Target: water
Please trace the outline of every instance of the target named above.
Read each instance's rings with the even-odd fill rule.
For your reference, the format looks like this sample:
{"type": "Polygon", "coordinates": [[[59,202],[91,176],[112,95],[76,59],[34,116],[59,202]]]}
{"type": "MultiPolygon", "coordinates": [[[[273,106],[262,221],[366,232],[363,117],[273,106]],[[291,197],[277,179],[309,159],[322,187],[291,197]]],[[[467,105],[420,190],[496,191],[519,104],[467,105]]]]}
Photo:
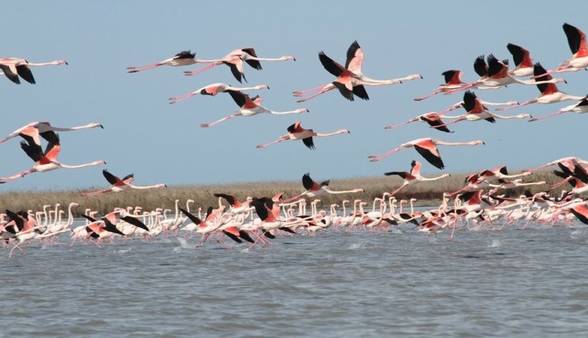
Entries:
{"type": "Polygon", "coordinates": [[[151,240],[121,240],[100,246],[82,243],[72,245],[65,236],[57,243],[31,245],[11,259],[7,258],[8,250],[2,249],[0,276],[0,336],[113,336],[144,337],[203,336],[242,337],[310,336],[319,337],[384,336],[459,337],[496,336],[585,336],[588,331],[588,228],[577,227],[506,229],[499,231],[458,232],[455,239],[449,241],[447,233],[431,235],[416,232],[409,227],[386,233],[344,232],[331,230],[312,236],[283,236],[275,240],[270,248],[247,248],[243,246],[229,250],[211,242],[202,248],[195,247],[196,239],[170,237],[151,240]]]}

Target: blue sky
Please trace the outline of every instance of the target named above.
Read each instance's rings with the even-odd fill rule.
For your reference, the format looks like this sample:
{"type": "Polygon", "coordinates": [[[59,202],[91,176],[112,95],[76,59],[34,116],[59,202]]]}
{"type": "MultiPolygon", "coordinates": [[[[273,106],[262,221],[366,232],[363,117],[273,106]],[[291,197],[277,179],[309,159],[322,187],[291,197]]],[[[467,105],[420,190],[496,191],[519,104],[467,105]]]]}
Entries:
{"type": "MultiPolygon", "coordinates": [[[[431,136],[452,141],[483,139],[488,144],[481,147],[446,147],[441,150],[448,172],[466,172],[505,163],[513,168],[525,168],[568,155],[588,157],[583,132],[586,116],[572,115],[533,124],[522,121],[500,121],[494,125],[484,122],[456,124],[456,134],[446,135],[418,123],[392,131],[383,130],[385,124],[405,120],[420,113],[440,109],[461,100],[461,96],[438,96],[423,102],[414,102],[411,98],[428,93],[442,81],[441,72],[451,68],[463,69],[466,82],[476,78],[471,64],[479,54],[495,53],[499,58],[511,58],[505,47],[509,41],[526,47],[547,68],[560,64],[570,53],[561,25],[566,21],[588,31],[587,4],[580,2],[566,6],[575,10],[555,11],[547,7],[520,2],[497,1],[479,6],[469,1],[441,2],[373,2],[360,6],[347,1],[225,2],[174,1],[168,5],[149,1],[35,1],[10,3],[10,14],[3,17],[4,26],[13,28],[3,39],[2,56],[21,56],[33,61],[67,58],[69,66],[34,68],[37,85],[14,85],[6,79],[0,79],[3,113],[0,134],[5,134],[30,121],[47,120],[58,126],[72,126],[94,121],[103,122],[105,129],[62,134],[61,162],[75,164],[104,158],[113,174],[135,173],[138,184],[165,183],[172,185],[270,180],[297,180],[307,171],[318,179],[381,175],[385,171],[409,168],[410,160],[420,158],[413,150],[403,151],[380,163],[368,163],[367,156],[415,138],[431,136]],[[225,66],[194,77],[183,77],[183,71],[194,67],[167,67],[137,74],[126,74],[125,67],[153,62],[189,48],[202,58],[218,58],[239,47],[254,47],[260,56],[296,55],[297,62],[265,62],[262,71],[245,68],[249,84],[268,83],[272,90],[259,92],[267,107],[282,111],[307,106],[312,112],[298,116],[259,116],[233,120],[209,129],[200,128],[199,123],[214,120],[236,110],[230,96],[198,97],[170,106],[166,98],[218,81],[238,85],[225,66]],[[400,86],[368,88],[371,101],[347,102],[336,91],[300,105],[291,96],[292,90],[309,88],[333,80],[318,62],[317,53],[322,50],[340,62],[344,62],[346,48],[357,39],[366,54],[363,72],[374,78],[391,78],[419,72],[425,79],[400,86]],[[317,151],[309,151],[298,141],[259,150],[254,145],[277,138],[298,118],[305,126],[322,132],[347,127],[353,134],[315,140],[317,151]],[[495,7],[502,11],[500,20],[492,23],[495,7]]],[[[98,167],[36,174],[0,187],[0,191],[81,188],[106,184],[98,167]]],[[[30,167],[31,162],[20,149],[16,140],[0,145],[0,177],[30,167]]],[[[479,98],[496,101],[525,100],[538,95],[535,86],[514,86],[495,91],[477,91],[479,98]]],[[[573,95],[588,94],[588,72],[565,73],[568,84],[559,88],[573,95]]],[[[558,109],[564,104],[531,106],[516,112],[527,111],[537,115],[558,109]]],[[[424,171],[432,174],[439,171],[426,163],[424,171]]]]}

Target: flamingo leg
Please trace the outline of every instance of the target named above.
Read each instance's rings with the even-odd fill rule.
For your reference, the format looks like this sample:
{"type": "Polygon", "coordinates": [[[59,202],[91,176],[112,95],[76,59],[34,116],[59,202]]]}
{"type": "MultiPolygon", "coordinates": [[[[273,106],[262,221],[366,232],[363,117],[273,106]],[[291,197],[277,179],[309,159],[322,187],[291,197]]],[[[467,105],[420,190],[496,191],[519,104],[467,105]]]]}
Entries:
{"type": "Polygon", "coordinates": [[[218,120],[211,122],[207,123],[203,123],[200,125],[202,128],[206,128],[211,127],[222,122],[229,120],[235,117],[241,116],[241,114],[240,112],[236,112],[228,115],[218,120]]]}
{"type": "Polygon", "coordinates": [[[212,63],[200,68],[190,71],[185,71],[184,74],[186,76],[194,76],[206,71],[207,71],[217,66],[222,63],[212,63]]]}
{"type": "Polygon", "coordinates": [[[397,147],[387,151],[384,153],[377,155],[372,155],[368,156],[369,161],[372,162],[376,162],[388,157],[401,150],[401,147],[397,147]]]}

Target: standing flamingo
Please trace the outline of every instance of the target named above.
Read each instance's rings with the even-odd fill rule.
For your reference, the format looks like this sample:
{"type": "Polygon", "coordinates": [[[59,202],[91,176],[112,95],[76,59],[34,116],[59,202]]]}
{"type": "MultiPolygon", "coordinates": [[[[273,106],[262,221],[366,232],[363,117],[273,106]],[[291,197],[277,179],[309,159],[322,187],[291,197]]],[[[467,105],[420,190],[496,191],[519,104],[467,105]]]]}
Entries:
{"type": "Polygon", "coordinates": [[[215,96],[220,93],[224,92],[233,91],[241,91],[265,89],[269,89],[269,86],[267,84],[263,84],[250,87],[233,87],[224,83],[215,83],[200,88],[194,91],[189,92],[178,96],[174,96],[169,98],[169,103],[172,104],[185,100],[193,96],[198,95],[204,95],[215,96]]]}
{"type": "Polygon", "coordinates": [[[67,165],[56,160],[61,150],[61,147],[58,135],[54,131],[45,132],[45,136],[48,141],[48,143],[45,151],[43,153],[41,146],[33,142],[21,142],[21,147],[26,154],[35,162],[31,168],[8,177],[0,177],[0,183],[3,183],[20,178],[32,173],[39,172],[46,172],[61,168],[74,169],[87,167],[106,164],[106,162],[102,160],[76,165],[67,165]]]}
{"type": "Polygon", "coordinates": [[[268,113],[274,115],[296,114],[310,111],[305,108],[296,109],[291,111],[277,112],[279,111],[273,111],[261,106],[262,100],[258,95],[253,98],[251,98],[246,94],[236,91],[230,91],[228,92],[240,109],[236,112],[215,121],[201,124],[203,128],[211,127],[217,124],[236,117],[241,116],[247,117],[256,115],[262,113],[268,113]]]}
{"type": "Polygon", "coordinates": [[[18,136],[28,136],[34,138],[36,143],[40,145],[40,143],[38,135],[41,134],[41,135],[47,132],[55,132],[74,131],[78,130],[96,128],[98,127],[104,129],[103,125],[99,123],[90,123],[85,125],[72,127],[55,127],[50,124],[50,122],[44,122],[34,121],[36,122],[31,122],[24,126],[14,131],[4,138],[0,140],[0,144],[18,136]]]}
{"type": "Polygon", "coordinates": [[[370,162],[375,162],[380,161],[390,156],[404,148],[413,148],[431,164],[439,169],[444,169],[444,164],[437,146],[439,145],[452,146],[472,146],[484,144],[486,143],[480,140],[476,140],[465,142],[449,142],[428,138],[420,138],[404,143],[381,154],[377,155],[371,155],[368,157],[370,162]]]}
{"type": "Polygon", "coordinates": [[[436,177],[427,178],[422,176],[420,172],[422,166],[420,162],[413,160],[411,163],[411,170],[408,172],[395,171],[387,172],[383,175],[390,176],[394,175],[399,176],[404,180],[401,186],[389,194],[394,195],[407,186],[413,183],[427,181],[436,181],[450,176],[451,175],[446,173],[436,177]]]}
{"type": "Polygon", "coordinates": [[[154,189],[161,188],[165,188],[168,186],[164,184],[159,184],[144,186],[138,186],[133,184],[134,180],[134,175],[130,174],[122,178],[117,177],[105,169],[102,172],[105,178],[112,186],[108,188],[84,193],[82,194],[86,196],[91,196],[113,192],[119,192],[130,189],[139,190],[154,189]]]}
{"type": "Polygon", "coordinates": [[[10,80],[16,84],[20,84],[20,80],[19,77],[32,84],[35,84],[36,82],[32,73],[29,67],[41,66],[54,65],[59,65],[68,64],[68,62],[64,60],[56,60],[47,62],[35,63],[29,62],[28,60],[21,58],[9,57],[0,58],[0,68],[6,77],[10,80]]]}
{"type": "Polygon", "coordinates": [[[365,100],[370,100],[364,86],[378,86],[400,84],[404,81],[422,79],[421,74],[414,74],[401,78],[385,80],[376,80],[363,75],[362,70],[362,66],[364,58],[364,52],[355,40],[348,49],[345,67],[328,57],[322,50],[319,54],[319,60],[325,69],[337,78],[333,82],[306,90],[298,90],[293,92],[293,96],[298,97],[303,97],[296,102],[303,102],[328,92],[336,88],[348,100],[353,101],[355,96],[365,100]]]}
{"type": "Polygon", "coordinates": [[[343,134],[348,134],[351,132],[346,129],[339,129],[335,131],[327,133],[322,133],[316,132],[312,129],[304,129],[301,125],[301,121],[297,121],[293,124],[287,128],[288,133],[279,137],[279,138],[274,141],[264,144],[257,145],[257,149],[265,148],[271,145],[291,140],[302,140],[302,141],[306,147],[312,150],[316,148],[315,147],[313,137],[326,137],[343,134]]]}
{"type": "Polygon", "coordinates": [[[262,58],[258,57],[254,48],[240,48],[232,51],[221,59],[209,60],[199,60],[198,63],[210,63],[207,66],[193,71],[186,71],[183,73],[187,76],[193,76],[217,66],[224,64],[229,67],[234,77],[241,83],[243,79],[247,83],[244,72],[244,62],[256,70],[261,70],[262,68],[260,61],[283,61],[296,60],[294,56],[284,56],[276,58],[262,58]]]}

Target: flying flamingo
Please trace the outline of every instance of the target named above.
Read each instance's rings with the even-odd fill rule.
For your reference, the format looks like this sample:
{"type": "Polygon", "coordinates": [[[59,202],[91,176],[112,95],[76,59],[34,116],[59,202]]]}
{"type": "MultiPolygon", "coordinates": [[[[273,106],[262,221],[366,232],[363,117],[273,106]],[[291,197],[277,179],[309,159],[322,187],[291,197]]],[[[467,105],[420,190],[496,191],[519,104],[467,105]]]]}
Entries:
{"type": "Polygon", "coordinates": [[[231,208],[229,212],[236,213],[241,213],[250,210],[250,206],[252,201],[252,197],[247,197],[245,201],[239,201],[235,196],[227,194],[219,193],[215,193],[214,196],[222,198],[228,202],[231,208]]]}
{"type": "MultiPolygon", "coordinates": [[[[554,83],[541,83],[536,85],[540,92],[539,96],[533,99],[527,101],[520,104],[519,107],[537,103],[542,104],[548,104],[570,100],[580,100],[584,98],[581,96],[577,96],[569,95],[565,93],[560,91],[554,83]]],[[[534,73],[536,80],[541,81],[548,81],[553,79],[551,75],[546,72],[545,68],[539,63],[534,64],[534,73]]],[[[509,108],[499,108],[496,110],[505,110],[509,108]]]]}
{"type": "Polygon", "coordinates": [[[241,116],[247,117],[256,115],[262,113],[268,113],[274,115],[296,114],[310,111],[305,108],[296,109],[291,111],[277,112],[279,111],[273,111],[261,106],[262,100],[258,95],[253,98],[251,98],[246,94],[236,91],[230,91],[228,92],[239,107],[239,111],[233,113],[215,121],[201,124],[203,128],[211,127],[217,124],[236,117],[241,116]]]}
{"type": "Polygon", "coordinates": [[[224,64],[229,67],[234,77],[241,83],[243,79],[247,83],[244,72],[244,62],[256,70],[261,70],[262,68],[260,61],[287,61],[291,60],[296,61],[295,56],[285,56],[274,58],[262,58],[258,57],[254,48],[240,48],[232,51],[221,59],[209,60],[198,60],[198,63],[209,63],[209,65],[193,71],[186,71],[183,73],[187,76],[193,76],[217,66],[224,64]]]}
{"type": "Polygon", "coordinates": [[[0,68],[6,77],[13,82],[20,85],[20,81],[19,77],[32,84],[35,84],[36,82],[32,73],[29,67],[43,66],[52,65],[59,65],[68,64],[68,62],[64,60],[56,60],[47,62],[35,63],[29,62],[28,60],[21,58],[9,57],[0,58],[0,68]]]}
{"type": "Polygon", "coordinates": [[[427,112],[427,113],[419,115],[405,122],[397,124],[390,124],[385,126],[384,129],[391,129],[395,128],[412,123],[420,121],[427,123],[428,125],[437,130],[448,133],[454,133],[447,128],[446,123],[442,119],[444,114],[436,112],[427,112]]]}
{"type": "Polygon", "coordinates": [[[90,123],[85,125],[72,127],[55,127],[50,124],[50,122],[43,122],[35,121],[28,124],[14,131],[4,138],[0,140],[0,144],[18,136],[28,136],[34,138],[36,143],[40,146],[40,141],[38,135],[53,131],[54,132],[76,131],[77,130],[96,128],[98,127],[104,129],[103,125],[99,123],[90,123]]]}
{"type": "Polygon", "coordinates": [[[322,193],[335,194],[344,194],[364,192],[364,189],[354,189],[342,191],[338,191],[330,190],[328,187],[330,183],[330,179],[319,183],[315,181],[311,178],[309,173],[303,174],[302,181],[303,186],[306,190],[300,195],[304,196],[305,195],[312,198],[322,193]]]}
{"type": "Polygon", "coordinates": [[[174,67],[190,65],[197,63],[210,61],[208,60],[200,60],[196,58],[196,53],[192,53],[189,49],[178,53],[171,57],[152,64],[150,64],[139,66],[130,66],[126,68],[129,73],[135,73],[152,69],[157,68],[163,66],[170,66],[174,67]]]}
{"type": "Polygon", "coordinates": [[[0,183],[3,183],[20,178],[32,173],[39,172],[46,172],[61,168],[74,169],[87,167],[106,164],[106,162],[102,160],[76,165],[67,165],[56,160],[61,150],[61,147],[58,135],[52,131],[48,132],[44,133],[48,143],[45,152],[43,152],[41,146],[33,142],[21,142],[21,147],[26,154],[35,162],[31,168],[23,171],[11,176],[0,178],[0,183]]]}
{"type": "Polygon", "coordinates": [[[165,188],[168,186],[164,184],[159,184],[144,186],[138,186],[133,184],[134,180],[134,175],[130,174],[124,177],[125,178],[120,178],[112,174],[108,171],[104,169],[102,172],[104,177],[112,186],[108,188],[90,192],[83,193],[83,195],[88,196],[92,196],[106,193],[115,192],[119,192],[130,189],[139,190],[153,189],[160,188],[165,188]]]}
{"type": "Polygon", "coordinates": [[[250,87],[233,87],[224,83],[215,83],[203,87],[194,91],[189,92],[178,96],[174,96],[169,98],[169,103],[172,104],[185,100],[193,96],[198,95],[204,95],[215,96],[220,93],[224,92],[233,91],[241,91],[239,92],[250,90],[269,89],[269,86],[267,84],[263,84],[250,87]]]}
{"type": "Polygon", "coordinates": [[[571,112],[579,113],[583,114],[588,112],[588,95],[583,97],[580,101],[574,104],[564,107],[553,113],[547,114],[541,117],[533,118],[529,119],[529,122],[533,122],[545,119],[566,113],[571,112]]]}
{"type": "Polygon", "coordinates": [[[588,68],[588,46],[586,42],[586,36],[584,32],[577,28],[567,23],[563,23],[563,30],[566,35],[570,49],[572,53],[571,57],[556,68],[555,72],[573,72],[588,68]]]}
{"type": "Polygon", "coordinates": [[[422,176],[420,172],[422,166],[420,162],[413,160],[411,163],[411,170],[408,172],[395,171],[387,172],[383,175],[390,176],[400,176],[404,180],[401,186],[389,194],[394,195],[407,186],[413,183],[427,181],[436,181],[450,176],[451,175],[446,173],[436,177],[427,178],[422,176]]]}
{"type": "Polygon", "coordinates": [[[532,59],[528,50],[520,46],[510,43],[506,46],[512,56],[516,67],[508,72],[513,76],[523,77],[532,76],[534,73],[534,68],[532,59]]]}
{"type": "Polygon", "coordinates": [[[404,148],[408,148],[412,147],[431,164],[439,169],[444,169],[444,164],[437,146],[439,145],[450,146],[472,146],[484,144],[486,143],[480,140],[476,140],[465,142],[449,142],[428,138],[420,138],[404,143],[381,154],[377,155],[371,155],[368,157],[370,162],[375,162],[380,161],[390,156],[404,148]]]}
{"type": "Polygon", "coordinates": [[[492,123],[496,123],[496,119],[529,119],[533,117],[529,114],[520,114],[511,116],[501,115],[488,111],[484,104],[477,97],[472,91],[466,91],[464,94],[462,106],[466,111],[464,114],[455,116],[444,115],[443,117],[447,119],[454,119],[453,121],[446,124],[453,124],[465,120],[472,121],[485,120],[492,123]]]}
{"type": "Polygon", "coordinates": [[[362,72],[362,66],[364,58],[364,52],[355,40],[348,49],[345,67],[328,57],[322,50],[319,54],[319,60],[325,69],[334,76],[336,77],[335,81],[311,89],[294,91],[292,96],[299,97],[303,97],[296,102],[302,102],[306,101],[330,91],[336,88],[348,100],[353,101],[355,96],[365,100],[370,100],[364,86],[378,86],[400,84],[404,81],[422,79],[421,74],[414,74],[401,78],[385,80],[378,80],[367,77],[362,72]]]}
{"type": "Polygon", "coordinates": [[[513,84],[535,85],[540,84],[567,82],[563,79],[554,79],[543,81],[522,80],[515,77],[510,74],[508,68],[508,60],[499,60],[491,53],[484,62],[484,55],[479,56],[474,63],[474,70],[481,78],[469,84],[463,86],[458,89],[450,91],[449,93],[454,93],[458,91],[465,90],[472,88],[485,89],[498,89],[513,84]]]}
{"type": "Polygon", "coordinates": [[[312,150],[316,148],[315,147],[313,137],[327,137],[342,134],[348,134],[351,132],[346,129],[339,129],[335,131],[326,133],[315,132],[313,129],[304,129],[301,125],[301,121],[297,121],[293,124],[287,128],[288,133],[279,137],[279,138],[274,141],[264,144],[257,145],[257,148],[260,149],[265,148],[271,145],[291,140],[302,140],[302,141],[306,147],[312,150]]]}
{"type": "Polygon", "coordinates": [[[441,93],[447,93],[450,91],[457,90],[464,86],[468,83],[463,82],[461,78],[462,73],[460,70],[452,69],[446,71],[441,74],[444,77],[445,83],[440,85],[430,94],[414,98],[413,101],[421,101],[441,93]]]}
{"type": "Polygon", "coordinates": [[[484,170],[477,174],[481,178],[486,179],[495,177],[499,179],[510,179],[517,178],[525,176],[529,176],[530,172],[524,171],[518,174],[509,174],[506,165],[502,165],[491,169],[484,170]]]}

